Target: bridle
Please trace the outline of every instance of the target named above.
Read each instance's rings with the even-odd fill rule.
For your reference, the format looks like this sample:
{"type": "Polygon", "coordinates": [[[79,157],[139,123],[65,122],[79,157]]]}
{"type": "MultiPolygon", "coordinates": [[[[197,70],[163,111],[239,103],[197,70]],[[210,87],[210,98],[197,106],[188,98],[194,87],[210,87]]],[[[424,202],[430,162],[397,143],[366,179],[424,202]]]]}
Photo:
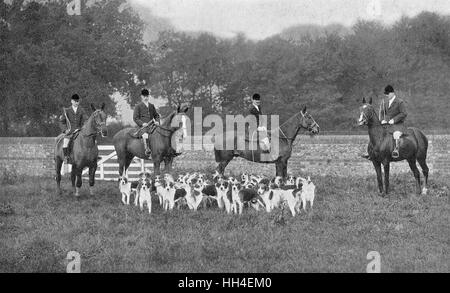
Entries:
{"type": "Polygon", "coordinates": [[[310,119],[314,122],[306,128],[308,129],[306,130],[311,131],[313,127],[318,126],[316,127],[320,127],[318,124],[311,115],[310,116],[306,111],[304,114],[302,110],[291,117],[287,120],[281,125],[278,128],[281,132],[285,139],[293,141],[296,137],[296,135],[291,138],[287,137],[286,135],[281,128],[281,127],[285,125],[291,120],[301,114],[304,119],[310,119]],[[309,116],[310,117],[306,117],[307,113],[309,116]]]}
{"type": "Polygon", "coordinates": [[[369,118],[366,114],[365,111],[361,111],[361,114],[364,120],[364,122],[365,124],[369,122],[369,118]]]}
{"type": "Polygon", "coordinates": [[[87,136],[91,136],[100,134],[103,138],[102,127],[105,126],[106,126],[106,121],[101,121],[101,119],[99,116],[99,114],[101,110],[96,110],[92,115],[94,122],[95,132],[84,135],[87,136]]]}

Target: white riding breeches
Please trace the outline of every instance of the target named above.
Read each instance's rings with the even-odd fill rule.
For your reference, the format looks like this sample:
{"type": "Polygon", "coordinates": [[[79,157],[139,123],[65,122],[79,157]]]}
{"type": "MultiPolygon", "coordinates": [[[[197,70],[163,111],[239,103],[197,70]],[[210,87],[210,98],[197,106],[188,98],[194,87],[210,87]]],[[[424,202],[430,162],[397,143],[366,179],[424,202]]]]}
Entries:
{"type": "Polygon", "coordinates": [[[66,136],[63,140],[63,148],[67,148],[70,140],[70,138],[66,138],[66,136]]]}
{"type": "Polygon", "coordinates": [[[143,139],[147,140],[149,136],[148,133],[143,133],[142,136],[143,139]]]}
{"type": "Polygon", "coordinates": [[[397,139],[401,139],[400,138],[402,134],[403,133],[399,131],[395,131],[393,134],[393,138],[397,140],[397,139]]]}

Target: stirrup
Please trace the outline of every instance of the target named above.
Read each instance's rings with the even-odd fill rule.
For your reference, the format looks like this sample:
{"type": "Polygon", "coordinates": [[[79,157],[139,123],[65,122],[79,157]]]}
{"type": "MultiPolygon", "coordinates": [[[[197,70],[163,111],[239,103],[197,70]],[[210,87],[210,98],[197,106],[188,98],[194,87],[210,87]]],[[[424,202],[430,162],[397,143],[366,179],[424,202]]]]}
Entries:
{"type": "Polygon", "coordinates": [[[394,150],[391,155],[392,155],[393,158],[396,159],[399,157],[399,151],[394,149],[394,150]]]}
{"type": "Polygon", "coordinates": [[[145,155],[149,158],[151,158],[151,155],[152,153],[150,149],[146,149],[148,150],[145,150],[145,155]]]}

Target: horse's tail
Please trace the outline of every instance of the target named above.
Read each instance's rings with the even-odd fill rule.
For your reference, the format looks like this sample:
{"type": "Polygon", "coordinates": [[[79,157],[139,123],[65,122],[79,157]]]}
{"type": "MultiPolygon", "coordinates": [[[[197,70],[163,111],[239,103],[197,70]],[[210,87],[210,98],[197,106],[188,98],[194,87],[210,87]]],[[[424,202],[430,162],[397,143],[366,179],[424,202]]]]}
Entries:
{"type": "Polygon", "coordinates": [[[417,153],[416,157],[426,159],[428,147],[428,139],[422,131],[414,127],[409,128],[412,130],[413,134],[417,144],[417,153]]]}

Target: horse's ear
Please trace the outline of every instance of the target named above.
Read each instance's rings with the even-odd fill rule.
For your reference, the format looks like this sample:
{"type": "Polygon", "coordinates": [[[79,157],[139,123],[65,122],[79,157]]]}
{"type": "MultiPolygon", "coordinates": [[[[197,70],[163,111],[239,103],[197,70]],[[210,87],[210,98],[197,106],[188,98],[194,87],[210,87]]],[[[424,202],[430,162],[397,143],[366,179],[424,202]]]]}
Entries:
{"type": "Polygon", "coordinates": [[[366,104],[366,100],[365,97],[363,97],[362,102],[364,104],[366,104]]]}
{"type": "Polygon", "coordinates": [[[305,113],[306,113],[307,108],[306,105],[305,105],[302,110],[303,115],[305,113]]]}
{"type": "Polygon", "coordinates": [[[369,104],[372,104],[372,97],[370,97],[369,104]]]}
{"type": "Polygon", "coordinates": [[[103,102],[101,106],[101,110],[104,111],[105,106],[105,102],[103,102]]]}
{"type": "Polygon", "coordinates": [[[95,106],[91,103],[90,105],[92,110],[95,111],[96,111],[96,110],[95,106]]]}

